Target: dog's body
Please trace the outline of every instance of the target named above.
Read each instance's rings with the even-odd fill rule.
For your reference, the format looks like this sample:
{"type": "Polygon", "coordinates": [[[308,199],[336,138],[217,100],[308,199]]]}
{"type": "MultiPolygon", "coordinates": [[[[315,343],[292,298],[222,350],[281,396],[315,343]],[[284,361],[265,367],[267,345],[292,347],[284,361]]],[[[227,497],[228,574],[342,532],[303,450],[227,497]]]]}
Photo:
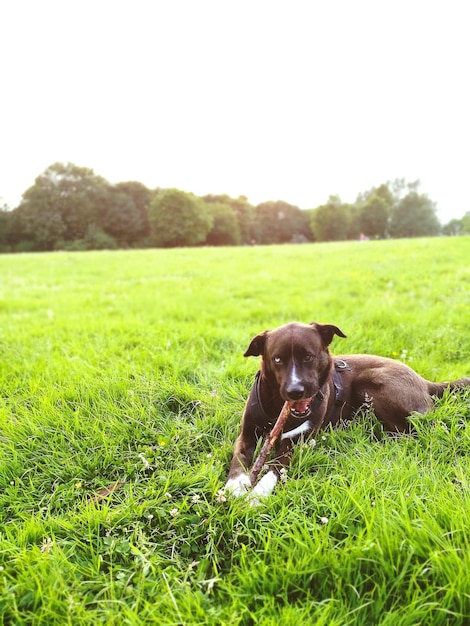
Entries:
{"type": "Polygon", "coordinates": [[[292,409],[276,447],[276,454],[268,472],[253,489],[250,497],[255,500],[272,492],[282,473],[282,468],[289,464],[293,446],[299,438],[309,436],[328,425],[352,418],[361,407],[370,407],[388,431],[405,432],[410,428],[406,418],[413,412],[424,413],[433,407],[433,397],[441,397],[445,390],[470,386],[470,378],[463,378],[452,382],[434,383],[427,381],[406,365],[392,359],[367,354],[332,356],[328,348],[334,336],[346,337],[337,326],[314,323],[304,324],[294,322],[260,334],[253,338],[244,356],[261,356],[261,367],[245,407],[240,434],[236,442],[225,488],[235,495],[243,495],[251,486],[247,471],[251,465],[258,439],[270,431],[285,401],[293,402],[292,409]]]}

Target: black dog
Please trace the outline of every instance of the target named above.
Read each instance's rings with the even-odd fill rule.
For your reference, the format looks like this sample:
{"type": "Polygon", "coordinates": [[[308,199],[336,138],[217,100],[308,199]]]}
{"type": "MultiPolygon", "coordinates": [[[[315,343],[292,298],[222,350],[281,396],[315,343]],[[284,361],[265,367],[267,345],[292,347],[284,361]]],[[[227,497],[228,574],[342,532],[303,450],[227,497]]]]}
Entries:
{"type": "Polygon", "coordinates": [[[256,502],[258,496],[269,495],[277,484],[283,468],[289,464],[293,446],[300,437],[314,434],[329,424],[335,425],[340,419],[351,419],[357,410],[365,406],[372,408],[376,416],[388,430],[402,433],[410,429],[406,418],[413,412],[424,413],[433,407],[433,397],[441,397],[446,389],[454,389],[470,385],[470,378],[463,378],[452,382],[434,383],[425,380],[405,364],[388,358],[363,354],[332,357],[328,348],[334,336],[346,337],[337,326],[317,323],[303,324],[294,322],[260,334],[253,338],[244,356],[261,356],[261,366],[246,404],[241,426],[241,432],[236,442],[225,489],[235,495],[243,495],[251,486],[248,473],[258,440],[270,431],[285,401],[293,402],[290,415],[276,446],[276,454],[268,472],[251,491],[250,498],[256,502]]]}

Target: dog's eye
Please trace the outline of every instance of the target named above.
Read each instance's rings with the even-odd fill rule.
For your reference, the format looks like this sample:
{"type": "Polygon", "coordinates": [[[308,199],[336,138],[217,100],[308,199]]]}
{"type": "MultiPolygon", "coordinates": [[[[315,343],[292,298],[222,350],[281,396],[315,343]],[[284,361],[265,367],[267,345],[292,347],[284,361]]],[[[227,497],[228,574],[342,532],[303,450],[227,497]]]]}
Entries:
{"type": "Polygon", "coordinates": [[[273,358],[273,362],[277,365],[278,365],[282,363],[282,361],[281,357],[277,356],[276,356],[273,358]]]}
{"type": "Polygon", "coordinates": [[[315,355],[308,353],[304,356],[304,362],[309,362],[313,361],[315,355]]]}

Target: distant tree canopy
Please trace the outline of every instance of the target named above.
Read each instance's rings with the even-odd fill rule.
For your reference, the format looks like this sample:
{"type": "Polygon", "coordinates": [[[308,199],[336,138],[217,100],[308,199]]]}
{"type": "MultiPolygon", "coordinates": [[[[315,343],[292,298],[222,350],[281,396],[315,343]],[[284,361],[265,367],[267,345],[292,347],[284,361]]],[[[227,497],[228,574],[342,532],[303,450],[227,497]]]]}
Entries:
{"type": "Polygon", "coordinates": [[[208,245],[239,245],[242,241],[240,225],[237,219],[237,215],[229,204],[222,202],[216,202],[208,204],[208,209],[213,219],[212,227],[207,234],[205,241],[208,245]]]}
{"type": "Polygon", "coordinates": [[[108,189],[109,195],[106,202],[106,206],[100,222],[102,229],[116,238],[118,242],[129,245],[141,239],[149,234],[150,230],[148,211],[149,204],[153,193],[140,182],[122,182],[108,189]]]}
{"type": "Polygon", "coordinates": [[[400,200],[394,208],[391,217],[389,228],[389,233],[391,237],[411,237],[430,236],[437,235],[440,231],[440,225],[436,215],[435,204],[425,195],[421,195],[413,191],[400,200]]]}
{"type": "Polygon", "coordinates": [[[462,234],[466,235],[470,234],[470,211],[465,213],[465,214],[461,220],[462,226],[462,234]]]}
{"type": "Polygon", "coordinates": [[[157,192],[151,200],[148,211],[151,230],[151,240],[157,247],[173,247],[198,245],[204,243],[214,223],[214,218],[203,201],[192,194],[175,189],[165,189],[157,192]]]}
{"type": "Polygon", "coordinates": [[[339,241],[348,239],[348,234],[352,218],[351,213],[351,206],[346,204],[342,204],[338,196],[330,196],[328,202],[324,205],[319,206],[313,213],[311,220],[311,228],[315,236],[318,241],[339,241]]]}
{"type": "Polygon", "coordinates": [[[441,226],[436,215],[435,204],[424,194],[418,194],[419,181],[407,183],[401,178],[360,194],[353,205],[343,204],[337,196],[331,196],[327,204],[319,207],[312,212],[311,227],[316,239],[320,241],[330,241],[356,238],[358,233],[370,238],[435,236],[441,232],[441,226]]]}
{"type": "Polygon", "coordinates": [[[65,164],[56,163],[47,168],[44,173],[37,177],[34,185],[23,194],[23,199],[18,209],[19,224],[24,238],[34,240],[39,249],[53,249],[57,241],[70,241],[84,238],[89,226],[95,223],[106,200],[106,181],[93,173],[91,169],[65,164]]]}
{"type": "Polygon", "coordinates": [[[365,193],[362,198],[358,201],[359,209],[359,224],[361,232],[365,235],[372,238],[385,238],[388,232],[388,227],[394,204],[394,197],[387,184],[382,184],[377,188],[365,193]]]}
{"type": "Polygon", "coordinates": [[[255,207],[253,229],[253,240],[260,244],[279,243],[284,243],[293,241],[308,241],[312,239],[312,234],[309,228],[308,216],[302,210],[295,206],[282,201],[266,202],[260,204],[255,207]]]}
{"type": "Polygon", "coordinates": [[[94,174],[93,170],[70,164],[55,163],[46,169],[44,173],[37,177],[33,186],[25,192],[21,204],[12,212],[13,230],[21,249],[45,250],[110,246],[128,246],[148,235],[149,227],[147,209],[151,193],[145,186],[138,182],[120,183],[114,186],[109,184],[105,179],[94,174]]]}
{"type": "Polygon", "coordinates": [[[250,243],[252,236],[253,212],[253,208],[243,196],[235,200],[227,195],[206,195],[202,199],[208,206],[209,210],[213,216],[214,222],[210,232],[208,234],[207,241],[208,245],[237,245],[250,243]]]}
{"type": "Polygon", "coordinates": [[[470,212],[442,227],[437,219],[435,204],[424,194],[419,194],[419,181],[409,183],[402,179],[387,182],[361,193],[353,204],[344,204],[338,196],[331,196],[325,204],[305,211],[284,201],[267,201],[253,207],[244,196],[235,199],[225,194],[200,197],[177,189],[149,189],[138,181],[123,182],[113,185],[87,168],[68,163],[54,163],[36,178],[34,185],[26,190],[18,207],[10,211],[7,206],[0,207],[0,251],[80,250],[125,247],[173,247],[178,246],[275,244],[291,242],[322,241],[336,241],[360,238],[409,237],[470,234],[470,212]]]}

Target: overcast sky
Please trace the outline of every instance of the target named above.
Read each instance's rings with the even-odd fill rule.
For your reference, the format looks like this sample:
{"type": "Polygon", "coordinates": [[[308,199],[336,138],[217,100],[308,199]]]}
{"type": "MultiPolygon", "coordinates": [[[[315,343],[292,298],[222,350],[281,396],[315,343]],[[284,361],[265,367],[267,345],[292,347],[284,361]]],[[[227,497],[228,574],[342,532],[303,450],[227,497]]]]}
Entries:
{"type": "Polygon", "coordinates": [[[245,194],[252,203],[279,199],[309,209],[325,202],[330,194],[338,194],[345,203],[354,201],[358,193],[397,177],[421,181],[421,191],[436,201],[441,222],[470,211],[469,173],[470,169],[470,3],[466,0],[329,0],[128,0],[14,0],[0,4],[0,196],[13,207],[43,169],[58,160],[92,168],[111,182],[138,180],[150,187],[174,187],[200,195],[211,193],[245,194]]]}

